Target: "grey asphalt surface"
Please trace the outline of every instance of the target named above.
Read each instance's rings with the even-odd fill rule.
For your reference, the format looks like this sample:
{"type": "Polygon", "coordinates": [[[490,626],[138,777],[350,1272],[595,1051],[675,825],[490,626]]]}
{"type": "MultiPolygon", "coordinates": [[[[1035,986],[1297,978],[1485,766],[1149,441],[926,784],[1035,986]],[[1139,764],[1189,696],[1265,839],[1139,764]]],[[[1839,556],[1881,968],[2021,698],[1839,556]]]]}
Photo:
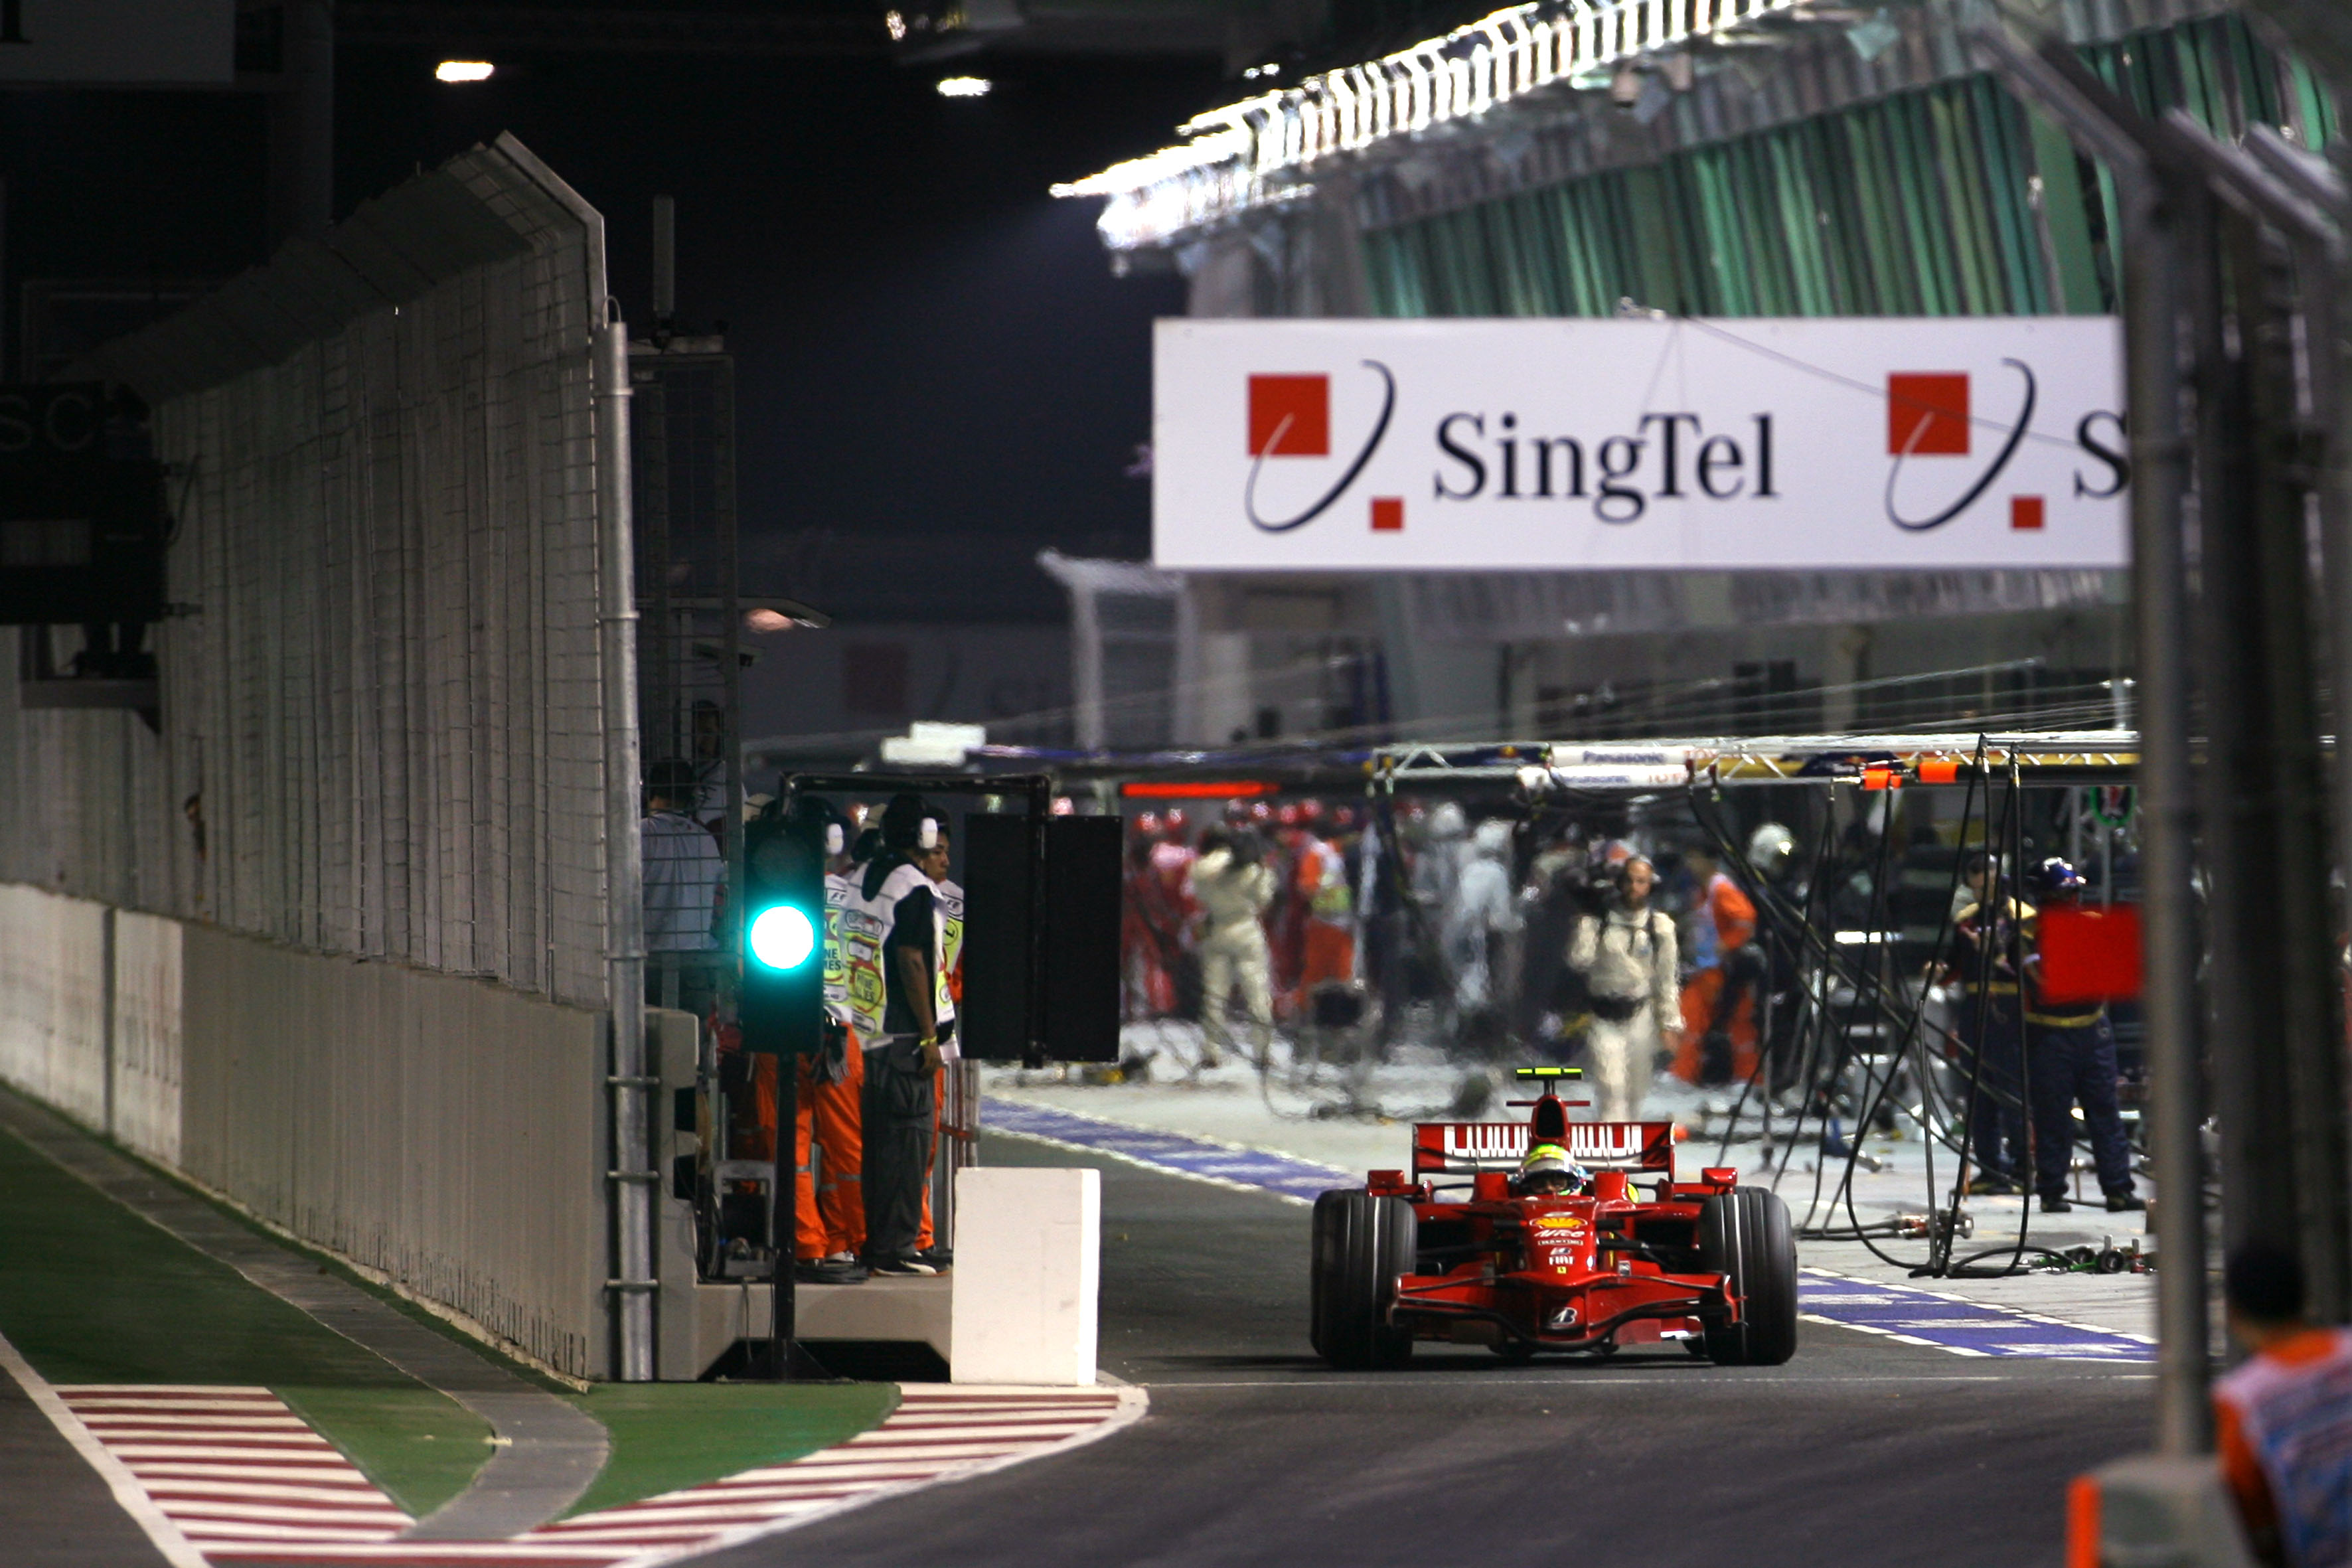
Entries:
{"type": "MultiPolygon", "coordinates": [[[[1139,1425],[1069,1454],[912,1494],[696,1561],[696,1568],[824,1563],[830,1568],[926,1561],[961,1564],[1638,1563],[1649,1568],[1846,1564],[2014,1568],[2062,1563],[2063,1488],[2083,1468],[2146,1446],[2152,1384],[2145,1370],[2063,1362],[1980,1362],[1808,1322],[1796,1360],[1780,1368],[1717,1369],[1676,1349],[1507,1367],[1485,1351],[1423,1348],[1410,1371],[1357,1374],[1325,1370],[1306,1346],[1307,1209],[1264,1195],[1218,1188],[1071,1151],[1000,1136],[984,1143],[984,1163],[1094,1165],[1103,1173],[1102,1366],[1150,1390],[1151,1413],[1139,1425]]],[[[1806,1255],[1835,1268],[1832,1247],[1806,1255]]]]}
{"type": "Polygon", "coordinates": [[[11,1378],[0,1373],[0,1563],[15,1568],[164,1568],[166,1561],[132,1518],[117,1504],[106,1482],[11,1378]]]}

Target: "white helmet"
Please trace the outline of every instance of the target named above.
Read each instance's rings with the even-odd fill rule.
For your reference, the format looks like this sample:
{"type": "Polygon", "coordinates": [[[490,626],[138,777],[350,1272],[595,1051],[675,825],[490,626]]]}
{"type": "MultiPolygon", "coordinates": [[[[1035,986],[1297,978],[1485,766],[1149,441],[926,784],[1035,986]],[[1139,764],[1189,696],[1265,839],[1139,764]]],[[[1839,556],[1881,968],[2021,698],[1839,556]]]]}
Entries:
{"type": "Polygon", "coordinates": [[[1458,839],[1467,832],[1467,821],[1462,807],[1455,802],[1449,800],[1441,803],[1431,815],[1428,830],[1433,837],[1444,839],[1458,839]]]}
{"type": "Polygon", "coordinates": [[[1766,823],[1756,829],[1749,837],[1746,849],[1746,857],[1751,868],[1766,877],[1775,876],[1784,868],[1796,850],[1796,841],[1790,830],[1779,823],[1766,823]]]}

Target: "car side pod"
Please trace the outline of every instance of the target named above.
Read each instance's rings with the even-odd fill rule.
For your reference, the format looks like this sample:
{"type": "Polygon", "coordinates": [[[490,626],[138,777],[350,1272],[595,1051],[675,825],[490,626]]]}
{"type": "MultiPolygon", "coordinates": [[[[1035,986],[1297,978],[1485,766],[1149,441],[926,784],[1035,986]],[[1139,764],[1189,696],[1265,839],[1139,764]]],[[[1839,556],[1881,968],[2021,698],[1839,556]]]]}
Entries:
{"type": "Polygon", "coordinates": [[[1364,1370],[1399,1366],[1411,1360],[1412,1331],[1393,1326],[1390,1320],[1401,1277],[1414,1266],[1419,1222],[1409,1199],[1358,1189],[1326,1192],[1318,1199],[1314,1214],[1310,1290],[1310,1331],[1314,1350],[1336,1369],[1364,1370]]]}
{"type": "Polygon", "coordinates": [[[1718,1364],[1778,1365],[1791,1358],[1797,1344],[1797,1265],[1793,1229],[1785,1204],[1766,1188],[1742,1187],[1708,1196],[1702,1202],[1698,1230],[1701,1268],[1726,1276],[1727,1292],[1739,1303],[1737,1319],[1707,1325],[1705,1340],[1707,1355],[1718,1364]]]}

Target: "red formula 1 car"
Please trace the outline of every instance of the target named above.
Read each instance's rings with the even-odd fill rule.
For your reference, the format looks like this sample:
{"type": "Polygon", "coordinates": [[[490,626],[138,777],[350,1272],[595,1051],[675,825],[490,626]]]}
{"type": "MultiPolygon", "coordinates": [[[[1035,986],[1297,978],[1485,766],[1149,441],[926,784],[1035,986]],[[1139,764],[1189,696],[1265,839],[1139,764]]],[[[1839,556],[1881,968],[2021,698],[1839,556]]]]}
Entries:
{"type": "Polygon", "coordinates": [[[1707,1167],[1696,1183],[1676,1182],[1671,1122],[1572,1122],[1549,1080],[1575,1076],[1577,1068],[1520,1068],[1517,1076],[1545,1084],[1526,1122],[1415,1125],[1412,1172],[1372,1171],[1364,1188],[1326,1192],[1315,1205],[1311,1336],[1316,1352],[1337,1368],[1381,1368],[1405,1363],[1417,1339],[1486,1346],[1513,1360],[1545,1352],[1610,1353],[1625,1345],[1675,1341],[1721,1364],[1780,1364],[1795,1352],[1798,1266],[1788,1209],[1768,1190],[1738,1187],[1736,1170],[1707,1167]],[[1560,1144],[1590,1180],[1560,1196],[1520,1195],[1513,1174],[1533,1144],[1560,1144]]]}

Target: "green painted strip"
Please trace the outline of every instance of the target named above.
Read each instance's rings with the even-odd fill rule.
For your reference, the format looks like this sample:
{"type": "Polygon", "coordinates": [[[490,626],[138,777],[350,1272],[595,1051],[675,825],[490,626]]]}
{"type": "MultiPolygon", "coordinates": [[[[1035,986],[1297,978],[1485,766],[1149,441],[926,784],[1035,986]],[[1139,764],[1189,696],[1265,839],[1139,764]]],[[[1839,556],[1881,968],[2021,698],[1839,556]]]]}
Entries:
{"type": "Polygon", "coordinates": [[[356,1466],[414,1517],[424,1518],[466,1489],[488,1454],[489,1428],[443,1395],[429,1389],[310,1387],[271,1384],[271,1390],[337,1446],[356,1466]]]}
{"type": "Polygon", "coordinates": [[[488,1426],[451,1401],[62,1171],[12,1134],[0,1133],[0,1331],[53,1384],[153,1384],[263,1385],[280,1394],[407,1510],[421,1514],[457,1494],[488,1457],[488,1426]]]}
{"type": "Polygon", "coordinates": [[[887,1384],[601,1384],[574,1402],[607,1427],[614,1447],[605,1469],[573,1510],[575,1516],[790,1460],[831,1447],[880,1424],[898,1404],[898,1389],[887,1384]]]}

